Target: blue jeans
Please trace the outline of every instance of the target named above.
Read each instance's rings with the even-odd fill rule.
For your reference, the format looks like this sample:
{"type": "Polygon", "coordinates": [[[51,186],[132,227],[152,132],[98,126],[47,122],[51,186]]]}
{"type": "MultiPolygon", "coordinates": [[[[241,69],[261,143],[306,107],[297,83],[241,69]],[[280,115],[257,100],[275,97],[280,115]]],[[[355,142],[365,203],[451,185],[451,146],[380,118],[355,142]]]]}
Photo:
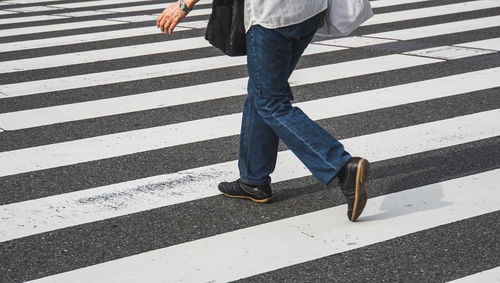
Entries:
{"type": "Polygon", "coordinates": [[[239,161],[240,180],[250,185],[260,185],[271,182],[270,174],[274,171],[277,156],[279,139],[299,158],[315,177],[325,184],[330,182],[351,156],[344,150],[344,146],[298,108],[291,105],[293,98],[288,80],[304,50],[312,39],[323,15],[319,14],[301,23],[277,29],[269,29],[256,25],[251,27],[246,36],[247,44],[247,66],[249,75],[248,92],[244,106],[240,138],[239,161]]]}

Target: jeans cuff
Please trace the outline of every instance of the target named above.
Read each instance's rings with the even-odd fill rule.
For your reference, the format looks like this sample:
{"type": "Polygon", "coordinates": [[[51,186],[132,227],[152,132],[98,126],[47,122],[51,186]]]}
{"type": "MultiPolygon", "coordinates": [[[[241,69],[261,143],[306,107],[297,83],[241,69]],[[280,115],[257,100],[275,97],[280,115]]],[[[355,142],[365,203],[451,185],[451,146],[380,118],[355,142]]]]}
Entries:
{"type": "Polygon", "coordinates": [[[245,184],[252,186],[259,186],[263,185],[271,183],[270,182],[270,180],[264,180],[260,181],[247,179],[240,176],[240,181],[244,183],[245,184]]]}
{"type": "Polygon", "coordinates": [[[338,173],[347,163],[352,157],[352,156],[348,154],[338,163],[341,164],[336,170],[331,173],[332,174],[330,178],[326,179],[326,182],[324,182],[322,181],[325,186],[330,184],[336,177],[338,173]]]}

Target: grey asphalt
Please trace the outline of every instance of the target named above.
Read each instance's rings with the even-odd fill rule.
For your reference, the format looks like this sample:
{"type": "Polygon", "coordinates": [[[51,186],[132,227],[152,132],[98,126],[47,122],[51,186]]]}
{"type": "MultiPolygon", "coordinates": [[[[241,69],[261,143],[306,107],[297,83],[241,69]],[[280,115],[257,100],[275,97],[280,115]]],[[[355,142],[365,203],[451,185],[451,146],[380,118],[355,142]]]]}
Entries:
{"type": "MultiPolygon", "coordinates": [[[[10,281],[25,280],[70,270],[185,242],[306,213],[343,204],[345,201],[336,183],[325,188],[311,176],[273,184],[274,195],[272,204],[261,205],[246,201],[217,196],[77,226],[5,242],[0,244],[0,253],[5,260],[2,266],[2,281],[10,281]]],[[[369,196],[374,197],[498,168],[498,156],[500,152],[500,137],[481,141],[374,163],[369,183],[369,196]]],[[[484,255],[486,265],[481,265],[484,270],[493,262],[499,263],[498,254],[499,247],[493,232],[485,234],[480,231],[492,229],[491,220],[487,217],[479,217],[475,224],[484,227],[479,231],[484,239],[495,248],[484,255]]],[[[392,282],[400,278],[404,279],[407,272],[420,272],[412,265],[403,262],[412,260],[411,254],[399,254],[401,265],[392,282]]],[[[421,241],[439,243],[444,239],[439,231],[430,233],[436,237],[420,239],[421,241]]],[[[318,268],[318,277],[308,277],[296,276],[294,280],[319,279],[326,274],[324,268],[318,268]]],[[[457,224],[464,233],[468,230],[477,231],[468,225],[469,221],[462,221],[457,224]]],[[[429,281],[435,274],[417,274],[419,281],[429,281]]],[[[431,262],[440,268],[443,257],[436,255],[431,262]]],[[[349,257],[351,261],[362,264],[367,258],[349,257]]],[[[384,277],[379,268],[373,269],[368,268],[367,273],[371,270],[384,277]]],[[[383,255],[391,252],[390,246],[385,246],[383,255]]],[[[450,236],[448,241],[458,240],[450,236]]],[[[318,264],[326,260],[321,258],[318,264]]],[[[473,254],[478,252],[471,248],[473,254]]]]}
{"type": "Polygon", "coordinates": [[[298,277],[303,282],[444,282],[453,280],[491,268],[498,267],[498,255],[500,251],[497,241],[492,241],[500,232],[500,225],[498,221],[500,213],[496,212],[480,216],[397,238],[363,248],[305,263],[252,277],[240,280],[236,282],[296,282],[298,277]],[[355,263],[351,260],[355,258],[355,263]]]}
{"type": "MultiPolygon", "coordinates": [[[[191,168],[237,159],[237,136],[171,147],[163,149],[73,165],[57,168],[4,177],[0,178],[0,187],[4,188],[0,198],[0,204],[9,203],[95,187],[155,175],[175,172],[191,168]]],[[[321,120],[320,125],[339,139],[343,139],[418,124],[470,114],[480,111],[496,109],[500,107],[500,99],[498,99],[498,88],[494,89],[423,102],[409,104],[356,114],[321,120]]],[[[162,111],[156,111],[157,116],[149,117],[153,120],[162,115],[162,111]]],[[[94,127],[102,131],[107,128],[94,127]]],[[[125,121],[119,120],[113,123],[120,123],[125,121]]],[[[211,112],[215,114],[228,114],[224,113],[211,112]]],[[[217,106],[225,108],[222,103],[217,106]]],[[[186,110],[196,111],[196,108],[186,110]]],[[[9,138],[8,131],[5,139],[9,138]]],[[[21,141],[23,135],[17,140],[21,141]]],[[[56,135],[53,140],[58,140],[56,135]]],[[[241,105],[241,99],[237,105],[241,105]]],[[[61,135],[65,134],[64,130],[61,135]]]]}
{"type": "MultiPolygon", "coordinates": [[[[263,205],[216,196],[35,235],[0,243],[0,282],[19,282],[79,268],[111,260],[327,208],[346,203],[335,182],[326,188],[310,176],[273,184],[273,203],[263,205]]],[[[495,212],[412,234],[362,248],[244,279],[248,282],[276,281],[295,282],[329,281],[334,282],[370,281],[381,282],[441,282],[461,277],[500,265],[499,224],[499,213],[495,212]]],[[[237,159],[238,135],[222,138],[129,155],[4,177],[0,177],[0,205],[65,193],[237,159]]],[[[500,136],[460,145],[373,163],[369,184],[369,196],[374,197],[500,168],[500,136]]],[[[227,98],[125,114],[0,133],[0,152],[182,122],[240,112],[244,96],[227,98]]],[[[320,124],[337,138],[342,139],[500,108],[500,87],[486,90],[322,120],[320,124]]],[[[0,113],[114,97],[243,77],[247,75],[245,67],[240,66],[166,77],[33,95],[0,100],[0,113]]],[[[296,103],[311,100],[491,68],[500,66],[500,54],[493,54],[320,83],[293,88],[296,103]]],[[[419,39],[397,44],[386,44],[302,57],[298,69],[438,46],[499,37],[500,31],[498,27],[474,31],[419,39]]],[[[212,48],[199,49],[86,64],[0,75],[0,84],[59,77],[216,56],[222,53],[212,48]]],[[[204,30],[181,31],[170,37],[162,34],[11,52],[0,53],[0,61],[10,60],[202,36],[204,30]]],[[[499,8],[359,28],[356,35],[491,16],[500,14],[499,8]]],[[[122,25],[0,38],[0,43],[48,37],[120,29],[122,25]]],[[[425,2],[375,9],[379,13],[463,2],[447,0],[425,2]]],[[[75,21],[70,19],[25,24],[31,26],[75,21]]],[[[125,24],[127,28],[152,25],[148,22],[125,24]]],[[[26,14],[35,15],[57,13],[49,11],[26,14]]],[[[12,28],[18,25],[0,25],[0,29],[12,28]]],[[[133,4],[119,4],[103,8],[129,6],[133,4]]],[[[0,6],[4,9],[29,5],[0,6]]],[[[91,16],[84,19],[107,18],[102,16],[91,16]]],[[[190,20],[208,19],[205,15],[190,20]]]]}

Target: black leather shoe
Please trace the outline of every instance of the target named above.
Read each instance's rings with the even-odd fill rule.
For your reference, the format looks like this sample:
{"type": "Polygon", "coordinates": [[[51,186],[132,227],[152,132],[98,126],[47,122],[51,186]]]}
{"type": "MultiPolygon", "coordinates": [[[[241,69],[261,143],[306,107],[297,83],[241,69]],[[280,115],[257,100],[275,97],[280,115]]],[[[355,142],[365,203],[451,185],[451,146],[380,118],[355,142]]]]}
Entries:
{"type": "Polygon", "coordinates": [[[231,182],[223,182],[218,185],[218,190],[224,195],[235,198],[244,198],[249,199],[255,202],[264,203],[270,201],[272,194],[271,188],[269,184],[262,185],[258,186],[252,186],[245,184],[238,179],[238,180],[231,182]]]}
{"type": "Polygon", "coordinates": [[[348,208],[347,215],[350,221],[355,221],[361,214],[367,202],[366,182],[367,182],[370,164],[367,160],[359,157],[352,157],[346,164],[338,174],[340,186],[347,200],[348,208]]]}

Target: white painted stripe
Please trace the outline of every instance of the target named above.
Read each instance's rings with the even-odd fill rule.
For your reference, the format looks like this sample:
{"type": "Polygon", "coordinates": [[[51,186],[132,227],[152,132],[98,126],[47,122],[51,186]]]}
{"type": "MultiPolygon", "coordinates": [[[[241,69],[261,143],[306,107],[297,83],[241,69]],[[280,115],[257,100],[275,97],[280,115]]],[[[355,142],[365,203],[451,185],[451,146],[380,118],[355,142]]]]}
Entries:
{"type": "Polygon", "coordinates": [[[158,16],[154,15],[137,15],[127,16],[115,15],[115,16],[111,18],[107,18],[107,20],[120,21],[131,23],[143,22],[147,21],[151,21],[152,23],[150,24],[154,25],[156,21],[158,16]]]}
{"type": "Polygon", "coordinates": [[[453,46],[455,46],[484,49],[500,51],[500,38],[493,38],[489,39],[467,43],[457,44],[453,46]]]}
{"type": "Polygon", "coordinates": [[[486,172],[403,191],[370,199],[359,223],[349,223],[345,216],[346,207],[343,205],[234,231],[143,253],[39,279],[32,282],[165,282],[226,282],[313,260],[378,243],[402,236],[492,212],[497,211],[500,196],[497,192],[497,181],[500,176],[500,169],[486,172]],[[248,245],[256,239],[266,239],[257,245],[248,245]]]}
{"type": "MultiPolygon", "coordinates": [[[[138,6],[126,7],[116,8],[102,9],[106,11],[111,11],[119,13],[122,13],[137,12],[137,10],[145,11],[148,10],[157,10],[158,13],[160,13],[169,5],[164,3],[162,4],[157,4],[145,6],[138,6]]],[[[195,8],[187,15],[190,16],[197,16],[210,15],[211,11],[211,8],[195,8]]]]}
{"type": "MultiPolygon", "coordinates": [[[[95,33],[74,35],[50,38],[4,43],[0,44],[0,52],[5,52],[38,48],[60,46],[73,44],[93,42],[98,41],[142,36],[155,34],[159,34],[159,32],[155,25],[150,27],[146,27],[130,29],[126,29],[102,32],[95,33]]],[[[177,27],[175,31],[181,31],[188,30],[187,28],[177,27]]]]}
{"type": "Polygon", "coordinates": [[[479,282],[486,283],[499,283],[500,281],[500,266],[498,267],[487,270],[474,274],[455,280],[451,281],[448,282],[452,283],[475,283],[479,282]]]}
{"type": "MultiPolygon", "coordinates": [[[[157,18],[159,14],[156,14],[152,15],[140,15],[124,16],[120,16],[106,19],[108,20],[121,21],[137,23],[138,22],[152,21],[156,22],[157,18]]],[[[186,27],[199,29],[206,28],[208,23],[208,18],[207,20],[193,21],[183,21],[178,24],[174,30],[175,33],[177,31],[177,27],[186,27]]],[[[197,10],[196,12],[192,12],[187,16],[194,16],[198,13],[201,13],[208,14],[210,13],[205,13],[203,12],[207,10],[197,10]]]]}
{"type": "MultiPolygon", "coordinates": [[[[71,9],[76,8],[86,8],[84,7],[92,8],[97,6],[112,5],[116,4],[135,3],[146,2],[149,0],[99,0],[97,1],[91,1],[77,2],[71,3],[55,4],[51,4],[51,6],[59,8],[71,9]]],[[[167,5],[171,3],[166,3],[162,5],[167,5]]],[[[171,2],[173,1],[168,1],[171,2]]]]}
{"type": "Polygon", "coordinates": [[[105,26],[124,24],[123,22],[102,20],[90,20],[92,21],[75,22],[58,24],[38,26],[17,28],[7,29],[2,30],[0,37],[14,36],[27,34],[48,32],[77,29],[82,28],[105,26]]]}
{"type": "Polygon", "coordinates": [[[201,48],[210,47],[210,43],[202,37],[190,38],[136,45],[94,50],[81,52],[40,57],[0,62],[0,73],[6,73],[56,67],[73,65],[125,58],[147,55],[160,54],[177,51],[201,48]]]}
{"type": "MultiPolygon", "coordinates": [[[[47,92],[64,90],[122,82],[153,78],[192,72],[242,65],[246,64],[246,57],[217,56],[198,59],[188,60],[162,64],[111,71],[50,79],[10,84],[0,85],[0,91],[10,97],[27,95],[47,92]]],[[[305,55],[324,52],[338,50],[339,47],[327,46],[313,45],[305,51],[305,55]]]]}
{"type": "MultiPolygon", "coordinates": [[[[208,8],[204,9],[195,9],[190,12],[187,16],[188,17],[199,16],[203,16],[210,15],[211,13],[211,8],[208,8]]],[[[123,13],[134,12],[132,11],[134,7],[123,7],[123,8],[103,9],[103,11],[110,11],[118,13],[123,13]]],[[[157,16],[167,5],[165,4],[159,4],[155,5],[158,10],[157,12],[158,14],[150,15],[148,16],[157,16]]],[[[147,19],[144,21],[148,21],[151,19],[147,19]]],[[[111,20],[114,18],[108,18],[111,20]]],[[[157,17],[153,18],[156,19],[156,18],[157,17]]]]}
{"type": "Polygon", "coordinates": [[[32,4],[48,2],[59,2],[63,0],[9,0],[7,1],[3,1],[2,4],[10,5],[21,4],[32,4]]]}
{"type": "Polygon", "coordinates": [[[318,41],[312,44],[323,44],[351,48],[356,48],[374,45],[390,43],[397,42],[397,40],[369,37],[369,35],[364,36],[356,36],[342,37],[333,39],[318,41]]]}
{"type": "MultiPolygon", "coordinates": [[[[216,187],[220,181],[237,178],[237,160],[213,165],[152,177],[95,188],[0,206],[0,216],[2,223],[0,230],[0,241],[6,241],[21,237],[133,213],[211,196],[218,194],[216,187]]],[[[496,136],[500,134],[500,124],[493,122],[499,118],[500,110],[495,110],[439,121],[346,139],[341,141],[348,150],[375,162],[456,145],[496,136]]],[[[272,176],[274,183],[310,175],[310,173],[290,151],[279,152],[278,163],[272,176]]],[[[210,129],[216,129],[219,125],[213,124],[210,129]]]]}
{"type": "Polygon", "coordinates": [[[66,18],[61,16],[55,15],[42,15],[38,16],[24,17],[8,18],[0,19],[0,25],[7,24],[21,23],[32,22],[40,21],[53,20],[63,19],[66,18]]]}
{"type": "Polygon", "coordinates": [[[71,12],[46,15],[33,16],[23,17],[8,18],[0,19],[0,24],[11,24],[18,23],[33,22],[40,21],[57,20],[64,19],[70,17],[76,17],[95,16],[100,15],[111,14],[115,12],[107,11],[93,10],[91,11],[85,11],[71,12]]]}
{"type": "Polygon", "coordinates": [[[400,21],[417,19],[429,17],[439,16],[463,12],[468,12],[485,9],[500,7],[500,1],[494,0],[480,0],[476,1],[470,1],[453,4],[406,10],[388,13],[376,14],[361,26],[380,24],[400,21]]]}
{"type": "MultiPolygon", "coordinates": [[[[96,6],[100,6],[118,4],[129,3],[138,2],[136,3],[143,2],[148,2],[144,0],[99,0],[97,1],[92,1],[80,2],[60,4],[52,4],[51,6],[62,8],[92,8],[96,6]]],[[[175,1],[165,1],[165,3],[149,5],[140,5],[128,6],[133,9],[129,11],[136,11],[153,9],[160,8],[165,8],[169,5],[175,1]]],[[[197,6],[205,4],[210,4],[212,0],[202,0],[197,3],[197,6]]]]}
{"type": "Polygon", "coordinates": [[[58,10],[58,8],[42,5],[44,6],[31,6],[16,8],[7,8],[7,10],[17,12],[28,13],[32,12],[36,12],[49,11],[58,10]]]}
{"type": "MultiPolygon", "coordinates": [[[[158,34],[158,30],[154,27],[147,27],[143,28],[136,28],[87,34],[58,37],[15,42],[4,43],[0,44],[0,52],[4,52],[45,47],[57,46],[80,43],[131,37],[158,34]]],[[[500,15],[496,17],[486,18],[486,20],[480,19],[476,19],[464,21],[465,27],[463,26],[462,21],[450,23],[446,25],[438,25],[426,26],[424,31],[420,32],[412,29],[413,33],[407,39],[415,39],[420,37],[424,37],[428,29],[432,30],[435,35],[474,30],[491,27],[496,25],[500,19],[500,15]]],[[[195,22],[184,22],[180,23],[176,31],[181,31],[186,29],[180,27],[197,28],[202,28],[206,27],[206,21],[197,21],[195,22]]],[[[406,29],[397,32],[395,36],[401,33],[405,34],[406,29]]],[[[377,33],[372,36],[380,36],[382,33],[377,33]]],[[[386,13],[382,15],[387,15],[391,13],[386,13]]]]}
{"type": "Polygon", "coordinates": [[[489,54],[497,52],[493,50],[484,50],[480,49],[463,47],[453,46],[438,46],[440,47],[435,47],[419,50],[405,52],[402,54],[411,55],[422,56],[426,57],[442,59],[447,60],[453,60],[470,57],[484,55],[489,54]]]}
{"type": "Polygon", "coordinates": [[[399,30],[370,34],[370,36],[374,37],[403,40],[408,40],[429,37],[475,30],[500,26],[500,16],[491,16],[493,17],[488,17],[447,23],[413,28],[401,30],[399,30]]]}
{"type": "Polygon", "coordinates": [[[208,20],[199,20],[201,21],[196,21],[182,22],[178,24],[178,27],[182,27],[195,29],[199,29],[206,28],[208,24],[208,20]]]}
{"type": "Polygon", "coordinates": [[[379,8],[384,7],[401,5],[406,4],[423,2],[432,1],[430,0],[378,0],[376,1],[371,1],[370,4],[372,8],[379,8]]]}
{"type": "Polygon", "coordinates": [[[17,14],[17,12],[4,10],[0,10],[0,15],[6,15],[13,14],[17,14]]]}
{"type": "Polygon", "coordinates": [[[73,18],[91,16],[104,15],[114,13],[110,11],[96,10],[90,10],[88,11],[82,11],[70,12],[66,12],[54,14],[52,15],[59,16],[69,17],[73,18]]]}
{"type": "MultiPolygon", "coordinates": [[[[14,130],[80,120],[147,110],[228,97],[246,94],[247,78],[236,79],[172,89],[113,98],[20,111],[0,114],[0,127],[9,130],[14,130]]],[[[343,102],[342,105],[358,105],[357,100],[369,94],[385,95],[379,100],[381,102],[393,95],[399,99],[389,98],[391,102],[404,101],[409,103],[464,93],[482,90],[499,86],[498,77],[500,73],[500,68],[493,68],[484,70],[391,87],[352,94],[353,100],[343,102]],[[474,80],[474,84],[467,83],[474,80]],[[418,88],[419,92],[414,93],[418,88]]],[[[293,81],[292,86],[297,86],[313,83],[306,79],[293,81]]],[[[296,70],[299,79],[302,72],[314,73],[315,69],[308,68],[296,70]]],[[[349,74],[355,76],[363,75],[363,73],[349,74]]],[[[332,63],[331,69],[339,69],[332,63]]],[[[344,113],[338,109],[333,113],[344,113]]],[[[397,104],[388,104],[384,107],[393,106],[397,104]]],[[[335,79],[341,79],[340,73],[335,79]]],[[[364,97],[363,102],[369,102],[364,97]]],[[[362,68],[358,71],[364,72],[362,68]]]]}
{"type": "Polygon", "coordinates": [[[145,5],[137,6],[119,7],[103,9],[103,10],[107,11],[111,11],[117,13],[121,13],[140,12],[145,11],[156,10],[155,13],[157,14],[161,13],[163,9],[165,9],[168,5],[168,3],[163,3],[159,4],[145,5]]]}

